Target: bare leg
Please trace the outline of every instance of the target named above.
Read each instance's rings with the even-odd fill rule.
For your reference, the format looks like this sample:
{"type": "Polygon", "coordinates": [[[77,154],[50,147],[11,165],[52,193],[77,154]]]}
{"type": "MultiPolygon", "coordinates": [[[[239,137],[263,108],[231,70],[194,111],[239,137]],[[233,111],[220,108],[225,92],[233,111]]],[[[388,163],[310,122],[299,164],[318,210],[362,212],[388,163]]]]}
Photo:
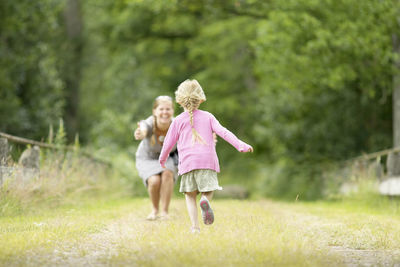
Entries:
{"type": "Polygon", "coordinates": [[[196,202],[196,199],[198,191],[195,191],[191,192],[186,192],[185,195],[187,208],[192,225],[192,229],[193,228],[199,229],[198,214],[196,202]]]}
{"type": "Polygon", "coordinates": [[[169,170],[167,170],[161,173],[161,179],[160,197],[161,203],[161,216],[167,216],[168,214],[168,210],[172,194],[174,184],[173,177],[173,172],[169,170]]]}
{"type": "Polygon", "coordinates": [[[148,191],[152,204],[152,211],[148,217],[148,219],[152,220],[156,219],[156,215],[157,215],[159,210],[160,194],[160,190],[161,180],[160,175],[155,175],[150,177],[149,177],[147,181],[148,187],[147,186],[148,191]]]}
{"type": "Polygon", "coordinates": [[[215,191],[211,191],[207,192],[202,192],[201,195],[206,197],[208,200],[209,201],[211,202],[213,196],[213,192],[215,191]]]}

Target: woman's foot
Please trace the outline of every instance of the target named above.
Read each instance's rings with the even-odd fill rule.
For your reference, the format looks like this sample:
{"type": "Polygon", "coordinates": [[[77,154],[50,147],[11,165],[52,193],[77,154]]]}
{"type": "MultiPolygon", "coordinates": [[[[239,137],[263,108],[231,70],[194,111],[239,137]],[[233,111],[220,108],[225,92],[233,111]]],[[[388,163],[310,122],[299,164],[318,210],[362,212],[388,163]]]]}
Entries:
{"type": "Polygon", "coordinates": [[[153,212],[149,214],[146,218],[146,220],[153,221],[157,219],[157,213],[153,212]]]}
{"type": "Polygon", "coordinates": [[[160,220],[169,220],[170,218],[169,214],[165,212],[164,212],[160,214],[160,220]]]}

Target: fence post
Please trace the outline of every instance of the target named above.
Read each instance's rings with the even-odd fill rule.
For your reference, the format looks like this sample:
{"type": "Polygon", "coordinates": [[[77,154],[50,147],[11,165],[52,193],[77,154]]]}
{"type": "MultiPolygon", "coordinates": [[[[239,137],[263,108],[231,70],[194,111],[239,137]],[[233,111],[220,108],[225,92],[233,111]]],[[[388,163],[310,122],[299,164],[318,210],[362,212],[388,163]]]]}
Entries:
{"type": "Polygon", "coordinates": [[[3,180],[3,171],[2,167],[5,166],[6,166],[8,157],[8,140],[5,138],[0,138],[0,185],[2,184],[3,180]]]}
{"type": "Polygon", "coordinates": [[[33,148],[26,149],[21,155],[18,163],[23,167],[23,171],[22,176],[23,181],[28,181],[39,174],[39,165],[40,151],[39,147],[35,145],[33,148]]]}
{"type": "Polygon", "coordinates": [[[386,164],[387,166],[387,171],[388,177],[400,176],[400,153],[398,152],[390,152],[388,155],[386,164]]]}

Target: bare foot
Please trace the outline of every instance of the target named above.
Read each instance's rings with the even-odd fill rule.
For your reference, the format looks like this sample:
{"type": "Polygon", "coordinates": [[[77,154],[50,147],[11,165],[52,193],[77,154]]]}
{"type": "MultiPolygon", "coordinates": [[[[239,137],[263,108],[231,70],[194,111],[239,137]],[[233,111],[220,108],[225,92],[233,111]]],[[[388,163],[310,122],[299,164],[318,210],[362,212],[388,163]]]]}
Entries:
{"type": "Polygon", "coordinates": [[[169,214],[166,212],[162,212],[160,215],[160,219],[163,220],[169,220],[170,218],[169,214]]]}
{"type": "Polygon", "coordinates": [[[191,231],[192,234],[199,234],[200,233],[200,229],[201,228],[197,227],[192,226],[190,231],[191,231]]]}
{"type": "Polygon", "coordinates": [[[153,221],[157,219],[157,214],[154,212],[150,213],[146,218],[146,220],[153,221]]]}

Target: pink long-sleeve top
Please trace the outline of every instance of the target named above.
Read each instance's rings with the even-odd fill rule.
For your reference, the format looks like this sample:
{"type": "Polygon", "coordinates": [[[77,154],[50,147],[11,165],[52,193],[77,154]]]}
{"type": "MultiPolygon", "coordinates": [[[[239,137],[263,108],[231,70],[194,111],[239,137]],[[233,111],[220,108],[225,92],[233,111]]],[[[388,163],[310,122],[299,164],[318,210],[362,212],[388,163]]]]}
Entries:
{"type": "Polygon", "coordinates": [[[237,138],[234,134],[222,126],[216,118],[211,113],[198,109],[193,111],[193,117],[194,127],[207,144],[196,143],[192,143],[192,127],[190,123],[190,116],[188,112],[184,112],[176,117],[170,126],[164,141],[162,150],[159,159],[160,164],[164,165],[168,157],[171,150],[177,142],[179,156],[179,163],[178,168],[180,176],[181,175],[195,169],[211,169],[219,173],[220,169],[213,136],[213,131],[241,152],[245,152],[249,150],[250,146],[237,138]]]}

